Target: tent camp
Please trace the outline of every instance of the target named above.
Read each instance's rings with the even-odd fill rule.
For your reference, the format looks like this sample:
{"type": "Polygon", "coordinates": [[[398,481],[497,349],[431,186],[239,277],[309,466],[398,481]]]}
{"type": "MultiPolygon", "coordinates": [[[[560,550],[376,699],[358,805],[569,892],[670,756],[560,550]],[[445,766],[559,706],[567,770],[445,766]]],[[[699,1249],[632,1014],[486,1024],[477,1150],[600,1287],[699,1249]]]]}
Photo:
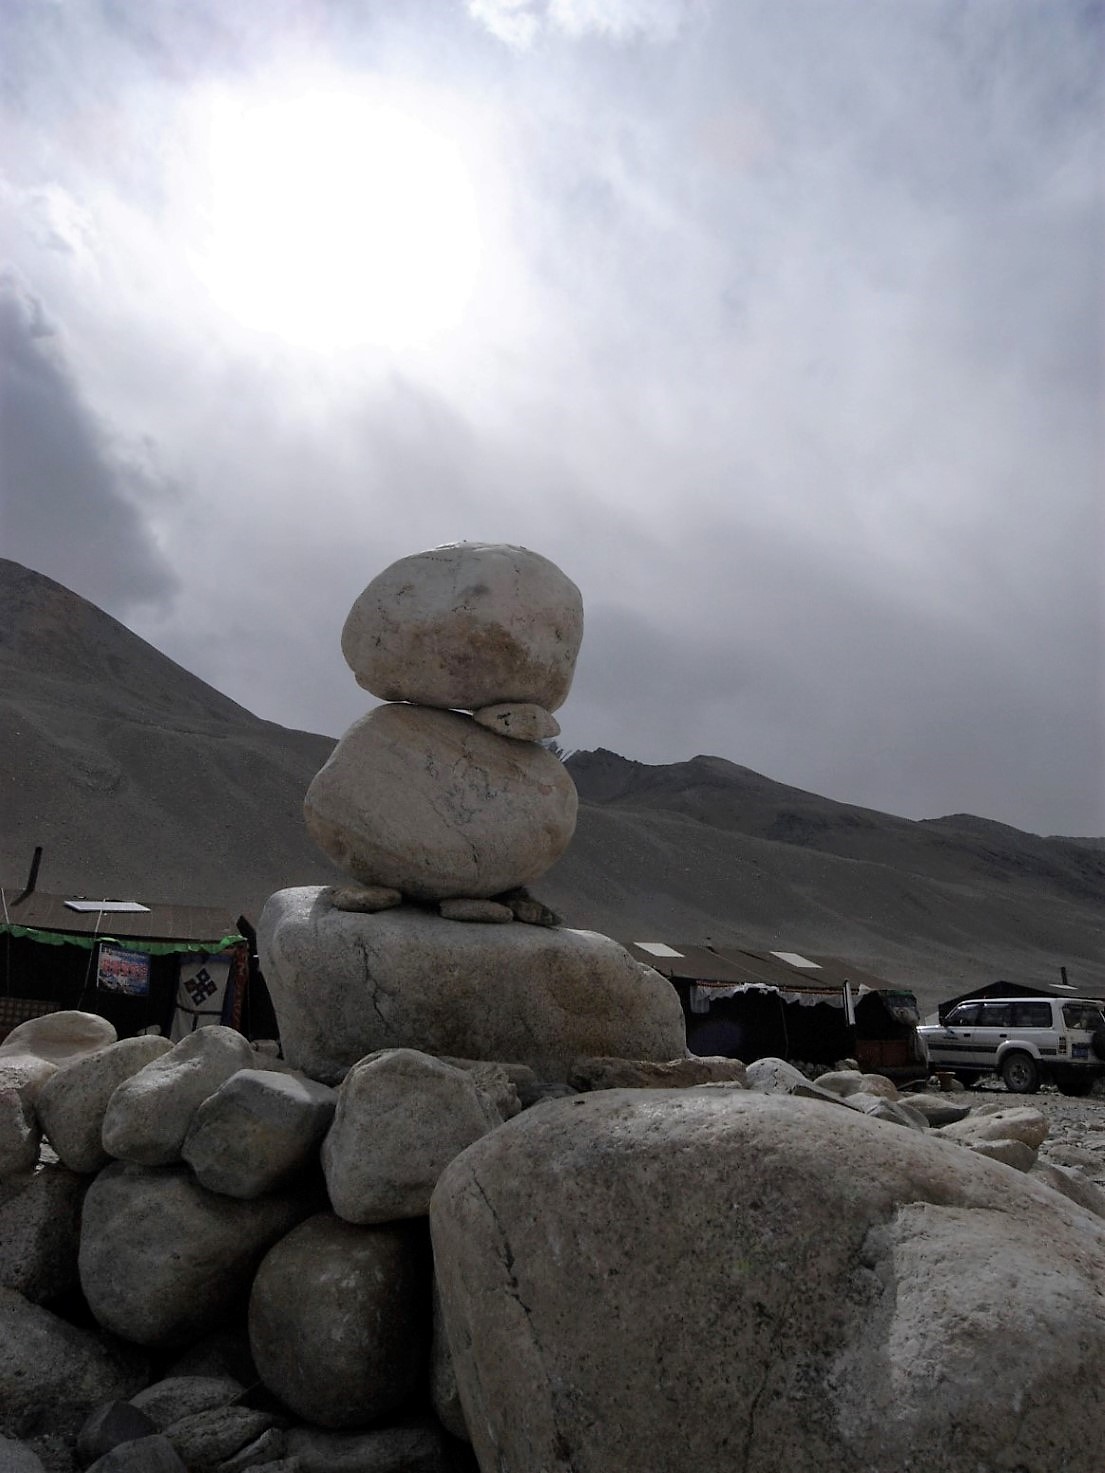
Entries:
{"type": "Polygon", "coordinates": [[[19,892],[0,886],[0,1040],[21,1021],[57,1010],[76,1009],[104,1015],[124,1038],[155,1027],[176,1041],[200,1025],[223,1022],[251,1036],[271,1030],[271,1024],[256,1015],[267,1010],[267,1000],[258,984],[249,923],[216,909],[120,899],[19,892]]]}
{"type": "Polygon", "coordinates": [[[748,1062],[771,1055],[826,1066],[844,1057],[856,1058],[863,1069],[903,1080],[926,1077],[928,1067],[915,1030],[920,1016],[913,995],[840,958],[785,950],[767,951],[655,941],[623,942],[629,953],[667,977],[679,995],[687,1027],[688,1048],[696,1054],[729,1056],[748,1062]]]}

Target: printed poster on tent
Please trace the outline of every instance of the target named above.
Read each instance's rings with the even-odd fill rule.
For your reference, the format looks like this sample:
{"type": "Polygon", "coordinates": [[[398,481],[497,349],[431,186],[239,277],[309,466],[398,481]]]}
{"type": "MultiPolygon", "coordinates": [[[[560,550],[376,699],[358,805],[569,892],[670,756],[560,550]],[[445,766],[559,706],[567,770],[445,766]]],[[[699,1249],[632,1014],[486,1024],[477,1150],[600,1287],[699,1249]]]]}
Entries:
{"type": "Polygon", "coordinates": [[[170,1036],[173,1042],[178,1042],[199,1027],[219,1024],[221,1020],[230,968],[230,956],[198,954],[181,958],[175,1008],[170,1036]]]}
{"type": "Polygon", "coordinates": [[[107,943],[99,943],[96,983],[98,990],[131,996],[148,996],[150,981],[150,956],[145,953],[128,951],[107,943]]]}

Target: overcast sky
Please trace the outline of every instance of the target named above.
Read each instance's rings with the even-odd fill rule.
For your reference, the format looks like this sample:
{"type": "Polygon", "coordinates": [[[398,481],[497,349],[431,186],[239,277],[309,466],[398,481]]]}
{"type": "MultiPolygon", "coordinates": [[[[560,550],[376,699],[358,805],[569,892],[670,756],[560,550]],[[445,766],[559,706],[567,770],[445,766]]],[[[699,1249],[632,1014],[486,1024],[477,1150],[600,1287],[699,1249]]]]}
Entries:
{"type": "Polygon", "coordinates": [[[712,753],[828,796],[919,818],[968,811],[1044,833],[1105,833],[1105,605],[1103,10],[1094,0],[94,0],[0,0],[0,328],[4,553],[69,585],[262,717],[337,736],[370,703],[340,658],[339,629],[360,589],[393,558],[459,538],[522,543],[555,560],[583,590],[587,626],[573,693],[559,715],[568,747],[604,746],[650,764],[712,753]]]}

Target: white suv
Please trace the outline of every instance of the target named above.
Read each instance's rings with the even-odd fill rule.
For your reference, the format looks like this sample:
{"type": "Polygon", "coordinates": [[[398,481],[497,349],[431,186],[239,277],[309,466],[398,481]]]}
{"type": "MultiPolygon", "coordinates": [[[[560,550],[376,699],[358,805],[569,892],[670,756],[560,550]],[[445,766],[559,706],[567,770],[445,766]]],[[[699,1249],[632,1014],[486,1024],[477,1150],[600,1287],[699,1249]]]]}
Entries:
{"type": "Polygon", "coordinates": [[[1105,1076],[1105,1018],[1100,1001],[1022,997],[973,999],[957,1003],[941,1024],[921,1026],[917,1031],[927,1043],[932,1069],[952,1071],[965,1086],[992,1072],[1000,1075],[1007,1089],[1016,1093],[1034,1093],[1044,1079],[1052,1081],[1065,1095],[1088,1095],[1096,1079],[1105,1076]]]}

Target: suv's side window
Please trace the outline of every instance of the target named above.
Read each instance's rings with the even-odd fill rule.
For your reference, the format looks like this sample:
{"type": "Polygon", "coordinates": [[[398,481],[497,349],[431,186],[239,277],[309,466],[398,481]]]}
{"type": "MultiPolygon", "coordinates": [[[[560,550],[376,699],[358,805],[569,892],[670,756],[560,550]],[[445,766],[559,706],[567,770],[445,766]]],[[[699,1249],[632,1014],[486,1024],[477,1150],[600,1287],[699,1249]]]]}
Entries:
{"type": "Polygon", "coordinates": [[[1009,1003],[989,1002],[983,1002],[981,1016],[977,1026],[989,1028],[1004,1028],[1009,1026],[1011,1008],[1009,1003]]]}
{"type": "Polygon", "coordinates": [[[1012,1004],[1012,1026],[1022,1028],[1048,1028],[1052,1026],[1051,1004],[1046,1001],[1025,1001],[1012,1004]]]}
{"type": "Polygon", "coordinates": [[[982,1010],[982,1003],[961,1003],[947,1016],[945,1026],[952,1027],[960,1027],[973,1026],[977,1023],[982,1010]]]}

